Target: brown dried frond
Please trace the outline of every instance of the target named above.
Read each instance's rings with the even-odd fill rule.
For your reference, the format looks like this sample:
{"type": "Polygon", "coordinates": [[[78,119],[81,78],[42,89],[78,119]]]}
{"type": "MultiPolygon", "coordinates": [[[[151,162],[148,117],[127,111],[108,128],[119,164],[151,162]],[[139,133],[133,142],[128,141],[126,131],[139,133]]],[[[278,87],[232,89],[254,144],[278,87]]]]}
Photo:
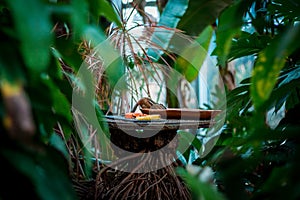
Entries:
{"type": "Polygon", "coordinates": [[[110,102],[111,90],[109,85],[108,78],[105,73],[105,69],[104,64],[102,58],[98,55],[97,51],[92,48],[89,42],[85,41],[83,41],[80,46],[81,51],[80,51],[83,57],[83,59],[88,68],[91,72],[93,76],[94,80],[94,85],[96,97],[97,100],[101,109],[105,110],[109,110],[110,102]]]}
{"type": "MultiPolygon", "coordinates": [[[[162,31],[173,31],[174,33],[182,35],[184,38],[184,34],[178,29],[173,29],[161,26],[148,26],[144,24],[140,25],[138,24],[128,30],[120,29],[114,29],[109,37],[109,39],[114,47],[118,50],[120,54],[127,64],[129,61],[125,61],[131,58],[133,67],[128,67],[126,72],[131,78],[135,76],[131,73],[138,72],[141,78],[145,81],[145,92],[150,98],[149,78],[153,79],[158,85],[162,83],[169,75],[169,70],[173,67],[169,60],[173,62],[176,60],[176,56],[175,56],[153,41],[153,37],[156,37],[152,34],[158,29],[162,31]],[[148,54],[148,50],[150,48],[162,53],[159,55],[159,59],[162,63],[158,63],[151,58],[148,54]],[[164,56],[168,57],[167,60],[164,56]]],[[[136,94],[138,89],[132,81],[131,88],[131,92],[136,94]]]]}

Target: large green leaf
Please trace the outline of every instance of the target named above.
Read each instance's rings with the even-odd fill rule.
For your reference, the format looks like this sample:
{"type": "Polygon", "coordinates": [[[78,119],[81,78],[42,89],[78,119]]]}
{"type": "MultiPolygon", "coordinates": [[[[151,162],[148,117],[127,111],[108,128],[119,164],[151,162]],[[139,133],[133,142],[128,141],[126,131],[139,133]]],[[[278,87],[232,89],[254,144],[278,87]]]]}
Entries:
{"type": "Polygon", "coordinates": [[[216,47],[213,53],[213,54],[218,56],[218,64],[222,66],[225,66],[226,61],[231,48],[232,40],[232,39],[240,33],[240,28],[243,22],[242,20],[243,13],[240,9],[242,2],[244,3],[244,1],[238,1],[240,2],[233,5],[224,11],[221,15],[219,19],[216,35],[216,47]]]}
{"type": "Polygon", "coordinates": [[[96,24],[89,24],[88,17],[89,10],[88,9],[88,4],[83,0],[74,0],[71,5],[72,7],[71,18],[71,22],[74,30],[74,34],[73,35],[75,39],[75,41],[82,39],[86,39],[87,41],[91,42],[92,46],[92,47],[96,47],[98,44],[102,42],[107,38],[103,31],[97,27],[96,28],[96,24]]]}
{"type": "Polygon", "coordinates": [[[267,46],[270,39],[270,37],[265,35],[258,35],[257,33],[253,33],[253,34],[243,31],[240,36],[240,37],[233,41],[232,40],[232,45],[230,51],[228,55],[228,61],[231,61],[238,58],[251,55],[256,55],[267,46]]]}
{"type": "Polygon", "coordinates": [[[158,59],[162,53],[161,49],[165,50],[168,48],[170,41],[175,33],[174,27],[175,28],[176,28],[181,18],[185,12],[188,6],[188,0],[169,0],[164,9],[157,26],[151,38],[151,41],[159,48],[151,48],[148,50],[148,54],[155,60],[159,60],[158,59]],[[168,28],[172,28],[173,29],[166,29],[168,28]],[[163,28],[163,27],[167,27],[167,28],[163,28]]]}
{"type": "Polygon", "coordinates": [[[84,33],[84,29],[88,23],[88,5],[86,1],[82,0],[75,0],[71,1],[71,11],[72,9],[71,16],[71,22],[73,30],[73,37],[74,37],[76,41],[81,39],[82,34],[84,33]]]}
{"type": "Polygon", "coordinates": [[[25,1],[21,0],[15,0],[13,1],[7,0],[7,4],[10,6],[15,25],[16,31],[16,36],[20,41],[20,47],[25,64],[29,68],[37,71],[41,71],[47,68],[50,60],[50,46],[52,42],[53,36],[51,35],[51,31],[52,27],[50,19],[50,13],[45,4],[44,4],[39,0],[29,0],[25,1]]]}
{"type": "Polygon", "coordinates": [[[159,21],[158,26],[164,26],[172,28],[176,28],[178,24],[185,12],[188,7],[188,4],[189,0],[169,0],[164,9],[159,21]]]}
{"type": "Polygon", "coordinates": [[[38,128],[47,141],[49,137],[53,132],[53,127],[59,122],[61,126],[64,130],[65,138],[69,138],[71,131],[69,130],[71,126],[72,118],[70,100],[70,93],[72,89],[67,80],[63,80],[62,74],[59,67],[56,63],[52,62],[52,67],[49,71],[49,73],[40,73],[42,74],[30,73],[29,75],[29,79],[27,82],[27,91],[30,98],[33,111],[36,120],[36,124],[38,128]]]}
{"type": "Polygon", "coordinates": [[[185,48],[178,58],[175,64],[175,69],[185,76],[186,79],[190,82],[196,79],[198,75],[198,73],[205,59],[207,58],[208,54],[208,50],[210,42],[213,32],[212,26],[208,26],[198,37],[192,44],[185,48]]]}
{"type": "Polygon", "coordinates": [[[266,102],[270,96],[273,89],[276,83],[277,78],[279,75],[281,70],[284,66],[286,62],[287,56],[291,54],[299,45],[293,41],[299,41],[300,37],[300,26],[296,26],[289,29],[284,33],[273,40],[270,46],[269,46],[263,51],[259,55],[252,74],[252,82],[250,90],[252,99],[253,99],[253,103],[256,108],[260,108],[266,102]]]}
{"type": "Polygon", "coordinates": [[[197,35],[203,31],[207,26],[213,24],[223,10],[232,3],[232,0],[189,0],[188,8],[184,14],[177,27],[182,30],[191,35],[197,35]]]}
{"type": "Polygon", "coordinates": [[[51,109],[55,114],[63,116],[68,122],[71,122],[72,119],[71,108],[70,104],[66,98],[67,97],[63,94],[61,92],[58,86],[53,83],[53,82],[48,75],[43,75],[42,78],[43,85],[44,83],[48,89],[49,87],[50,94],[47,94],[51,97],[52,101],[52,104],[51,109]]]}
{"type": "Polygon", "coordinates": [[[119,18],[116,13],[111,4],[106,0],[89,0],[89,4],[91,12],[90,12],[98,22],[100,16],[102,16],[111,21],[111,22],[115,22],[115,24],[119,27],[123,26],[122,25],[119,18]]]}

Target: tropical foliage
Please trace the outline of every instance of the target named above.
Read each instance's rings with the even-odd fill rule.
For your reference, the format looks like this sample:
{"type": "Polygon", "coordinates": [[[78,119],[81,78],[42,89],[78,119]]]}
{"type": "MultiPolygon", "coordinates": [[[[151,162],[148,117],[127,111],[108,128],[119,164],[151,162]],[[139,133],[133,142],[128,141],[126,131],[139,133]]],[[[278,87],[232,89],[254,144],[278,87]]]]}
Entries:
{"type": "MultiPolygon", "coordinates": [[[[0,67],[0,131],[0,158],[1,162],[0,173],[1,184],[0,199],[15,199],[25,197],[36,199],[76,199],[77,195],[74,189],[74,181],[93,179],[95,171],[99,170],[98,162],[91,162],[97,154],[93,149],[101,145],[101,139],[87,123],[79,132],[75,125],[76,120],[72,108],[72,93],[74,88],[83,89],[75,76],[83,63],[95,64],[93,58],[87,57],[98,44],[109,38],[120,54],[122,59],[111,65],[104,77],[98,77],[98,83],[105,83],[96,102],[97,113],[99,118],[109,109],[109,91],[126,72],[130,78],[143,77],[145,85],[149,74],[160,74],[158,64],[164,64],[181,72],[186,79],[192,82],[198,72],[195,68],[177,55],[170,54],[168,50],[176,31],[192,36],[208,51],[209,44],[215,45],[211,56],[217,59],[216,67],[219,71],[226,86],[226,120],[219,139],[213,149],[203,158],[201,148],[214,138],[204,136],[193,141],[188,151],[183,154],[187,166],[178,169],[178,174],[184,179],[191,190],[194,199],[298,199],[300,179],[298,171],[300,164],[299,158],[300,103],[299,84],[300,80],[299,51],[300,28],[299,24],[300,2],[296,0],[242,0],[238,1],[194,0],[177,0],[159,1],[160,19],[152,25],[149,17],[141,27],[145,27],[149,34],[148,43],[159,49],[159,53],[153,54],[150,49],[145,50],[138,39],[133,43],[140,45],[139,52],[130,47],[126,52],[120,44],[130,45],[135,39],[126,25],[126,19],[114,4],[104,0],[93,1],[77,0],[68,1],[14,0],[0,0],[1,42],[0,67]],[[246,57],[254,58],[250,76],[237,83],[234,75],[229,66],[246,57]],[[87,145],[87,141],[95,141],[92,146],[87,145]],[[160,30],[171,30],[162,34],[160,30]]],[[[143,8],[133,4],[132,7],[144,13],[143,8]]],[[[167,98],[166,103],[172,104],[172,97],[167,98]]],[[[203,64],[203,58],[193,61],[203,64]]],[[[135,94],[139,89],[135,89],[128,94],[135,94]]],[[[134,1],[141,4],[146,1],[134,1]]],[[[104,132],[108,128],[103,124],[104,132]]]]}

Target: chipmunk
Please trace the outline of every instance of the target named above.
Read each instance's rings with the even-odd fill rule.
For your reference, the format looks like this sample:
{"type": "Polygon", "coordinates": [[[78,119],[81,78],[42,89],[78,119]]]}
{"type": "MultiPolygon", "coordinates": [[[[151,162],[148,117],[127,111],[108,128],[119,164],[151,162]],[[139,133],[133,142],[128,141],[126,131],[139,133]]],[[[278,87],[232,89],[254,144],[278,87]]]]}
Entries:
{"type": "Polygon", "coordinates": [[[141,98],[134,106],[131,111],[132,113],[136,111],[137,107],[140,106],[142,108],[160,109],[166,109],[166,107],[164,105],[156,103],[151,99],[148,97],[143,97],[145,98],[141,98]]]}

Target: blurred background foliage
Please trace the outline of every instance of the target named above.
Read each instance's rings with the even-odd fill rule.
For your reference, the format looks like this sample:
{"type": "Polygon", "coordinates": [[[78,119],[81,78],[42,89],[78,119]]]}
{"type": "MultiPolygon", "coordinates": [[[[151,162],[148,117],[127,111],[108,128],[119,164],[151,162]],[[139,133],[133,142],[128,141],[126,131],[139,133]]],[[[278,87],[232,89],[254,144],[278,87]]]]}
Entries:
{"type": "MultiPolygon", "coordinates": [[[[215,48],[211,56],[217,57],[217,67],[226,86],[227,100],[222,102],[227,106],[226,119],[221,136],[212,151],[204,157],[199,157],[188,163],[191,153],[200,151],[202,141],[194,142],[184,156],[188,164],[178,172],[190,187],[194,199],[300,199],[299,162],[300,98],[299,88],[300,76],[299,60],[300,30],[299,24],[300,4],[299,0],[241,0],[237,1],[191,0],[170,0],[166,1],[158,0],[154,3],[160,12],[160,17],[156,25],[180,30],[197,38],[205,48],[206,40],[214,39],[215,48]],[[247,69],[250,73],[249,77],[237,77],[238,67],[239,60],[250,56],[253,64],[247,69]]],[[[77,199],[72,180],[93,178],[85,169],[91,165],[82,161],[82,155],[91,153],[85,150],[85,144],[76,132],[71,108],[73,85],[76,80],[74,75],[85,59],[86,51],[92,48],[109,37],[106,30],[113,22],[113,27],[125,31],[125,22],[115,8],[119,1],[55,0],[0,0],[0,36],[1,43],[0,66],[0,131],[0,177],[2,184],[0,191],[0,199],[14,199],[27,197],[33,199],[77,199]]],[[[112,85],[121,75],[113,72],[124,72],[124,65],[116,65],[107,75],[112,85]]],[[[167,48],[172,38],[171,34],[163,36],[162,47],[167,48]]],[[[174,64],[179,71],[186,72],[185,65],[174,64]]],[[[185,73],[186,78],[192,82],[196,74],[185,73]]],[[[140,14],[148,24],[146,15],[140,14]]],[[[135,1],[140,6],[145,1],[135,1]]],[[[138,7],[140,13],[144,13],[142,7],[138,7]]],[[[101,118],[101,108],[99,114],[101,118]]]]}

